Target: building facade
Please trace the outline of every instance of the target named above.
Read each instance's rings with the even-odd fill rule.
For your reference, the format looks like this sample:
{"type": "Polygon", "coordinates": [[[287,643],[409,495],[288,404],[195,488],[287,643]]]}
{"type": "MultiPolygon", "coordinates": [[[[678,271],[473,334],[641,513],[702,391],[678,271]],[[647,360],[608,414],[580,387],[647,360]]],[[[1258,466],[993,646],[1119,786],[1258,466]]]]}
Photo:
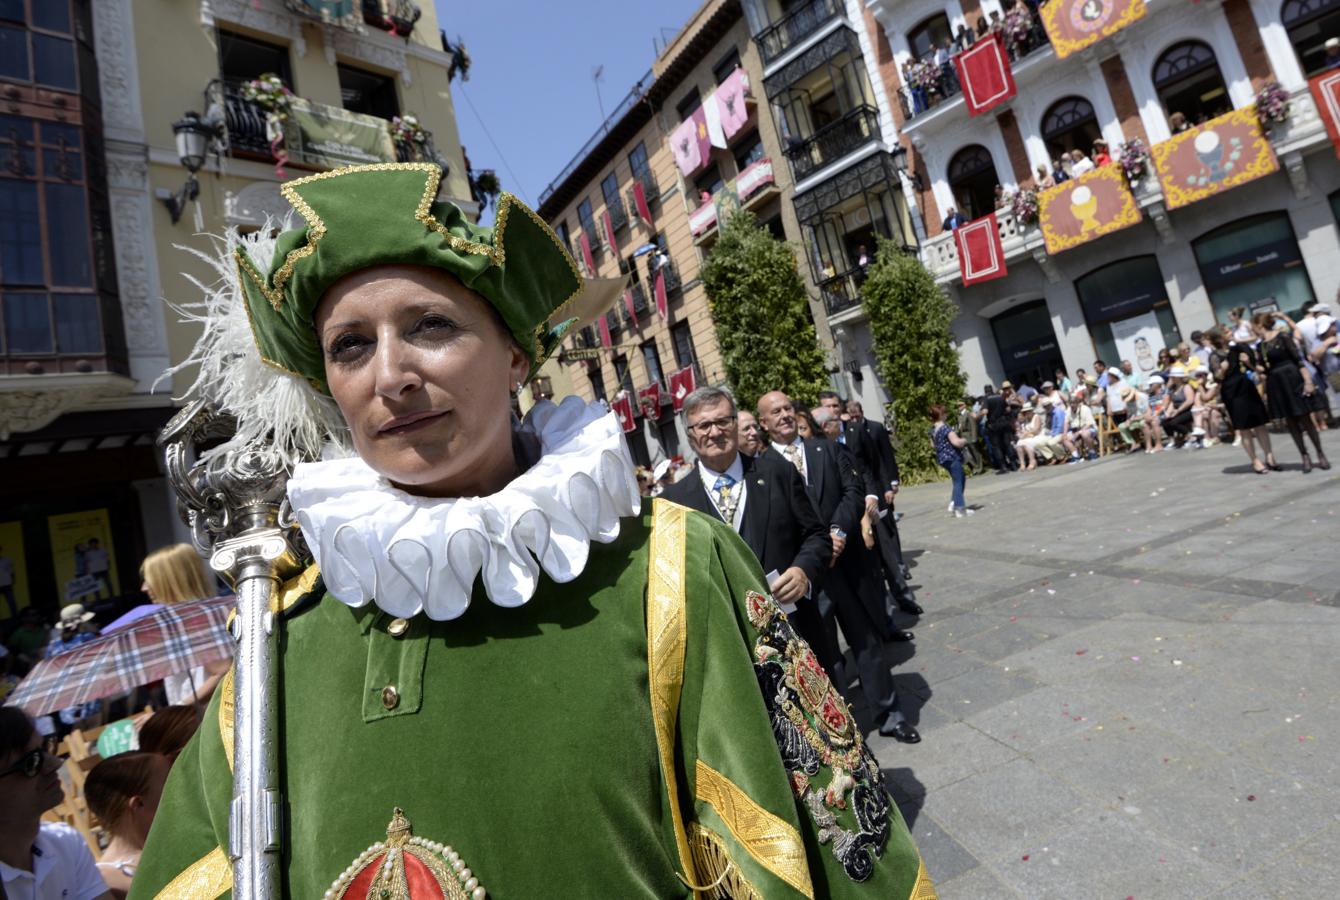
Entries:
{"type": "Polygon", "coordinates": [[[1060,367],[1072,371],[1189,339],[1191,332],[1225,321],[1232,307],[1262,308],[1272,303],[1291,313],[1311,299],[1331,301],[1340,287],[1340,165],[1307,87],[1307,78],[1325,67],[1324,39],[1340,34],[1340,3],[1335,0],[1205,0],[1197,4],[1149,0],[1144,16],[1113,36],[1067,58],[1058,58],[1040,27],[1016,45],[1013,66],[1018,95],[985,115],[970,118],[961,95],[951,89],[929,99],[915,95],[902,73],[949,37],[1002,9],[996,0],[899,3],[871,0],[866,5],[888,55],[880,67],[900,134],[909,145],[922,188],[918,200],[927,235],[921,259],[960,307],[954,330],[972,391],[1005,378],[1037,384],[1060,367]],[[1007,209],[997,210],[1008,276],[964,288],[955,242],[940,226],[952,207],[971,219],[992,211],[996,184],[1008,191],[1037,187],[1039,165],[1051,169],[1061,153],[1105,140],[1113,150],[1136,138],[1149,147],[1169,139],[1183,120],[1191,125],[1249,105],[1269,82],[1278,82],[1290,95],[1290,116],[1268,132],[1279,172],[1173,210],[1152,171],[1132,185],[1142,222],[1058,254],[1048,254],[1037,226],[1023,224],[1007,209]]]}
{"type": "Polygon", "coordinates": [[[0,4],[5,53],[0,65],[5,120],[0,133],[0,450],[0,555],[12,561],[23,599],[49,610],[77,596],[91,538],[114,572],[112,594],[136,594],[138,565],[146,552],[184,537],[153,441],[193,374],[165,375],[191,349],[198,331],[171,308],[198,300],[192,277],[211,283],[213,272],[179,247],[209,250],[210,237],[232,227],[255,229],[286,218],[289,210],[278,194],[280,182],[346,163],[438,158],[449,168],[441,194],[477,214],[455,123],[450,84],[454,57],[439,29],[433,5],[393,0],[192,0],[17,0],[0,4]],[[293,95],[292,110],[282,129],[288,161],[279,168],[265,110],[243,96],[244,84],[266,73],[278,75],[293,95]],[[202,125],[204,151],[188,158],[176,133],[192,118],[202,125]],[[390,120],[413,113],[424,130],[420,141],[396,141],[390,120]]]}

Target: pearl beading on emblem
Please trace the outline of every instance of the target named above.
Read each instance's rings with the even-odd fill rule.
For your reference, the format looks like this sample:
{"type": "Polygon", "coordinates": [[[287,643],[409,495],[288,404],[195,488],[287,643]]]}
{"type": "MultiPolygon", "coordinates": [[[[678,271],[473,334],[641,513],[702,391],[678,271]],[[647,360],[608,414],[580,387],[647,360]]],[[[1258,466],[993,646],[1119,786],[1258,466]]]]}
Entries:
{"type": "MultiPolygon", "coordinates": [[[[359,873],[382,853],[386,854],[378,868],[377,881],[388,884],[408,848],[414,848],[413,856],[426,862],[425,855],[429,854],[442,860],[459,883],[460,892],[452,891],[450,897],[464,896],[472,900],[487,900],[487,891],[457,852],[449,845],[411,835],[406,838],[398,837],[392,842],[377,842],[369,845],[323,894],[323,900],[340,900],[359,873]]],[[[408,822],[403,830],[408,832],[408,822]]]]}

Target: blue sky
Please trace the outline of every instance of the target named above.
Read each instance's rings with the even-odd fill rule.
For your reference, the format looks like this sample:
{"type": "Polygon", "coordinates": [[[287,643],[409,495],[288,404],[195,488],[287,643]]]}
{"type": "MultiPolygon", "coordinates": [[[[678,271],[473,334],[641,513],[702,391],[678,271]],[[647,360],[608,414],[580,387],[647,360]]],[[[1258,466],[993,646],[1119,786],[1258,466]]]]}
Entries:
{"type": "Polygon", "coordinates": [[[460,134],[475,169],[495,168],[505,190],[512,191],[533,207],[540,194],[603,121],[591,75],[596,66],[605,66],[600,92],[606,110],[612,110],[649,68],[654,58],[653,38],[669,40],[685,23],[702,0],[567,0],[501,0],[491,3],[452,3],[436,0],[440,24],[452,41],[462,38],[472,60],[469,82],[452,83],[460,134]]]}

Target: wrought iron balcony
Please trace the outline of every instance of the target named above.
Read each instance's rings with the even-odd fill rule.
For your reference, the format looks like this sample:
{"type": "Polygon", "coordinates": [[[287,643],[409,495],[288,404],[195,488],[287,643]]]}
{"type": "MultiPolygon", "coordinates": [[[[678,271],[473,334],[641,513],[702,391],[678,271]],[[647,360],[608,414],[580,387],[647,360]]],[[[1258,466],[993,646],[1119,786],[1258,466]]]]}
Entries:
{"type": "Polygon", "coordinates": [[[864,105],[852,109],[840,118],[819,129],[806,139],[793,139],[785,152],[791,162],[794,180],[798,181],[814,172],[854,151],[869,142],[880,138],[878,111],[875,107],[864,105]]]}
{"type": "Polygon", "coordinates": [[[865,270],[858,267],[820,282],[819,287],[827,316],[831,317],[861,304],[860,287],[866,276],[865,270]]]}
{"type": "MultiPolygon", "coordinates": [[[[640,324],[650,312],[646,292],[640,282],[631,284],[629,288],[633,301],[633,312],[640,324]]],[[[632,320],[625,305],[625,316],[631,325],[632,320]]]]}
{"type": "Polygon", "coordinates": [[[271,159],[270,143],[266,135],[266,113],[259,106],[243,98],[240,85],[225,84],[222,90],[225,122],[230,155],[259,158],[267,160],[271,159]]]}
{"type": "Polygon", "coordinates": [[[777,22],[772,24],[755,36],[763,61],[766,65],[816,31],[824,24],[842,13],[844,8],[838,0],[809,0],[793,10],[777,22]]]}
{"type": "Polygon", "coordinates": [[[611,225],[615,231],[621,230],[628,225],[628,216],[621,198],[617,194],[607,200],[607,210],[610,217],[611,225]]]}

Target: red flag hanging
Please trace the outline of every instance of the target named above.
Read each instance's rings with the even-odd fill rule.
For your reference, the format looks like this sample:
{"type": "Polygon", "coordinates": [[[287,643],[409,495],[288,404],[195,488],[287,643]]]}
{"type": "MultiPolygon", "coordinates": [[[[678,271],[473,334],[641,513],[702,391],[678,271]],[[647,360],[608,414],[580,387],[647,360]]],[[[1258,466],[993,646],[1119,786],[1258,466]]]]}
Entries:
{"type": "Polygon", "coordinates": [[[633,187],[634,205],[638,216],[649,230],[654,228],[652,216],[648,202],[645,189],[641,181],[635,181],[633,187]]]}
{"type": "Polygon", "coordinates": [[[644,417],[653,421],[659,419],[660,399],[660,383],[654,383],[638,391],[638,397],[639,409],[644,417]]]}
{"type": "Polygon", "coordinates": [[[583,261],[587,269],[587,274],[591,276],[595,276],[596,270],[589,239],[584,228],[579,232],[579,243],[582,253],[583,261]]]}
{"type": "Polygon", "coordinates": [[[1316,76],[1309,81],[1309,86],[1326,129],[1338,156],[1340,156],[1340,69],[1332,69],[1316,76]]]}
{"type": "Polygon", "coordinates": [[[633,431],[636,426],[632,401],[627,393],[621,391],[610,405],[618,420],[621,428],[625,433],[633,431]]]}
{"type": "Polygon", "coordinates": [[[605,236],[611,250],[616,258],[620,255],[611,218],[609,211],[607,209],[603,215],[603,222],[605,229],[605,236]]]}
{"type": "Polygon", "coordinates": [[[978,40],[971,48],[954,56],[953,60],[961,86],[967,109],[970,115],[976,116],[1015,96],[1016,88],[1008,56],[999,34],[993,33],[978,40]]]}
{"type": "Polygon", "coordinates": [[[657,270],[655,275],[654,290],[655,302],[657,314],[663,319],[668,319],[668,299],[666,285],[665,269],[662,267],[657,270]]]}
{"type": "Polygon", "coordinates": [[[606,348],[612,347],[612,339],[607,315],[602,315],[599,319],[598,327],[602,346],[606,348]]]}
{"type": "Polygon", "coordinates": [[[669,387],[674,412],[681,412],[685,398],[696,389],[696,378],[692,366],[687,366],[671,375],[669,387]]]}
{"type": "Polygon", "coordinates": [[[637,318],[633,296],[631,289],[625,289],[623,296],[626,311],[634,329],[640,328],[637,318]]]}
{"type": "Polygon", "coordinates": [[[995,212],[961,226],[954,232],[959,258],[962,279],[965,286],[1006,276],[1007,270],[995,212]]]}

